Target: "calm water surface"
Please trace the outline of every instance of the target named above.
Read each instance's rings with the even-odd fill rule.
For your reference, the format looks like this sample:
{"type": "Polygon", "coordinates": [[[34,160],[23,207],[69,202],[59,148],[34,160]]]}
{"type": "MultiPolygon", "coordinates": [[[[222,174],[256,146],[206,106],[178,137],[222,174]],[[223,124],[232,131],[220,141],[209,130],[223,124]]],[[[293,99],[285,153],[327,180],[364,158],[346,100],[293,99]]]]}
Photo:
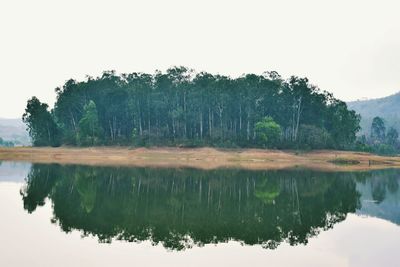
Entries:
{"type": "Polygon", "coordinates": [[[300,169],[273,171],[257,171],[226,169],[207,171],[191,169],[167,169],[70,166],[2,162],[0,166],[0,266],[220,266],[399,266],[400,230],[400,170],[343,173],[321,172],[300,169]]]}

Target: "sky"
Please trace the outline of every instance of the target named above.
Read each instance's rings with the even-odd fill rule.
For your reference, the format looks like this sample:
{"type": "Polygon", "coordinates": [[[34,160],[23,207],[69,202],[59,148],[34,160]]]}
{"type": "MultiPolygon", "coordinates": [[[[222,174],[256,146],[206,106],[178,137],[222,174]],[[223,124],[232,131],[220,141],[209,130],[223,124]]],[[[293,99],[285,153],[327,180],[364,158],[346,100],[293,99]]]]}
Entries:
{"type": "Polygon", "coordinates": [[[164,71],[173,66],[186,66],[197,71],[205,71],[237,77],[245,73],[261,74],[265,71],[278,71],[285,79],[292,75],[308,77],[311,83],[333,93],[336,97],[346,101],[367,98],[377,98],[400,92],[400,1],[378,0],[374,1],[362,0],[282,0],[276,1],[258,0],[203,0],[199,1],[183,0],[108,1],[94,0],[58,0],[0,0],[0,118],[21,118],[27,100],[34,95],[52,107],[56,96],[54,90],[70,78],[78,80],[85,79],[86,75],[97,76],[106,70],[114,70],[118,73],[137,72],[154,73],[156,69],[164,71]]]}

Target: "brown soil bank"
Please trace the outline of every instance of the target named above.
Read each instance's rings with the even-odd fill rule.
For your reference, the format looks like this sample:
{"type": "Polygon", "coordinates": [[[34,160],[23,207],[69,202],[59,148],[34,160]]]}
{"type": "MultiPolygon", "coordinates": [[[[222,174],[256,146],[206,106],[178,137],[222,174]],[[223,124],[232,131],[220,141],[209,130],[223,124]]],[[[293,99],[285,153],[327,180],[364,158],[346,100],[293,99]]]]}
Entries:
{"type": "Polygon", "coordinates": [[[71,164],[127,166],[170,167],[188,167],[204,169],[223,168],[272,169],[278,169],[299,167],[323,170],[342,171],[362,170],[392,168],[400,168],[400,157],[384,157],[366,153],[324,150],[301,153],[296,153],[292,151],[286,151],[255,149],[225,149],[203,148],[190,149],[176,148],[139,148],[135,149],[116,147],[71,148],[67,147],[53,148],[41,148],[22,147],[18,148],[0,148],[0,160],[25,161],[36,163],[48,163],[71,164]]]}
{"type": "Polygon", "coordinates": [[[117,147],[68,148],[67,147],[47,148],[19,147],[21,148],[0,148],[0,160],[27,161],[37,163],[50,163],[96,165],[133,166],[164,167],[188,167],[204,169],[225,168],[270,169],[278,169],[299,167],[324,170],[341,171],[364,170],[390,168],[400,168],[400,157],[384,157],[365,153],[342,151],[323,150],[304,153],[296,153],[292,151],[287,151],[256,149],[225,149],[203,148],[188,149],[182,148],[139,148],[133,149],[117,147]]]}

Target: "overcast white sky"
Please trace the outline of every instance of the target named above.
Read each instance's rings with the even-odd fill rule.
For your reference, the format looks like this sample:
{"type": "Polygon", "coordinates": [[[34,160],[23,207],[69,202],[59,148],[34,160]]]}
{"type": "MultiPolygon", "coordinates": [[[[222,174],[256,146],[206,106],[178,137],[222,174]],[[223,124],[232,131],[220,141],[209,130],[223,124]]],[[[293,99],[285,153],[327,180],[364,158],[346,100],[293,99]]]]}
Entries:
{"type": "Polygon", "coordinates": [[[400,90],[400,1],[337,0],[331,1],[316,0],[302,1],[298,0],[252,1],[217,0],[101,1],[11,0],[0,0],[0,118],[21,117],[28,98],[35,95],[52,106],[55,99],[54,87],[60,86],[69,78],[82,79],[87,75],[96,76],[105,70],[115,70],[119,72],[153,72],[157,69],[164,70],[175,65],[184,65],[197,70],[236,76],[246,73],[261,73],[267,70],[275,70],[285,77],[292,75],[305,76],[322,89],[333,92],[336,97],[345,100],[352,100],[365,97],[374,98],[389,95],[400,90]]]}

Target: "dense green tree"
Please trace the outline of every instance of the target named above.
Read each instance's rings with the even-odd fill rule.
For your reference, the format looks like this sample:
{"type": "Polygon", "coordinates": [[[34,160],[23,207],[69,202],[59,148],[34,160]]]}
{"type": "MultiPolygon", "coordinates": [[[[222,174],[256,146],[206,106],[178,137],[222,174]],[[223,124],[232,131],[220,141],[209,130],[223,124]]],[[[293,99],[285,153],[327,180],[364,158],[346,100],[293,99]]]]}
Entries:
{"type": "Polygon", "coordinates": [[[247,74],[235,79],[221,75],[215,75],[205,72],[197,73],[185,67],[175,67],[163,72],[158,71],[154,74],[134,73],[118,75],[113,71],[105,72],[97,78],[89,77],[84,81],[69,80],[61,87],[56,89],[57,99],[54,109],[55,118],[62,131],[62,143],[75,145],[80,128],[80,122],[85,115],[85,108],[92,100],[96,105],[99,126],[103,134],[98,135],[99,143],[110,145],[120,144],[124,145],[223,146],[231,146],[252,147],[261,145],[255,125],[267,116],[271,116],[280,127],[282,132],[278,148],[303,147],[304,138],[300,138],[302,125],[309,125],[322,130],[313,134],[326,134],[330,136],[330,142],[324,142],[324,148],[350,148],[356,139],[360,117],[353,111],[348,110],[345,103],[336,99],[330,94],[309,83],[307,78],[292,77],[285,80],[275,72],[267,72],[261,75],[247,74]],[[135,138],[131,137],[135,131],[135,138]]]}
{"type": "Polygon", "coordinates": [[[255,124],[255,128],[256,134],[260,142],[263,146],[273,146],[277,144],[281,136],[282,132],[280,125],[275,122],[272,117],[268,116],[266,117],[265,117],[260,121],[255,124]]]}
{"type": "Polygon", "coordinates": [[[101,136],[102,130],[100,127],[96,105],[91,99],[88,104],[84,106],[84,111],[83,116],[79,122],[79,143],[86,145],[93,145],[98,144],[101,136]]]}
{"type": "MultiPolygon", "coordinates": [[[[319,110],[321,111],[316,110],[315,113],[322,112],[327,112],[326,125],[325,129],[327,130],[331,137],[331,139],[334,144],[333,146],[337,148],[343,148],[350,147],[356,140],[356,135],[360,128],[359,124],[361,117],[353,111],[348,109],[346,104],[342,101],[333,98],[332,95],[328,94],[328,111],[319,110]]],[[[313,122],[311,125],[315,125],[313,122]]]]}
{"type": "Polygon", "coordinates": [[[58,146],[60,143],[60,134],[59,129],[57,125],[54,120],[53,116],[48,110],[48,105],[40,102],[38,98],[33,97],[28,101],[27,106],[23,115],[23,120],[26,124],[28,128],[29,133],[32,139],[33,145],[38,146],[58,146]]]}
{"type": "Polygon", "coordinates": [[[313,149],[317,149],[327,147],[329,146],[331,141],[331,137],[330,135],[325,129],[317,127],[313,125],[303,125],[300,127],[299,134],[299,138],[300,144],[304,147],[310,148],[313,149]]]}

